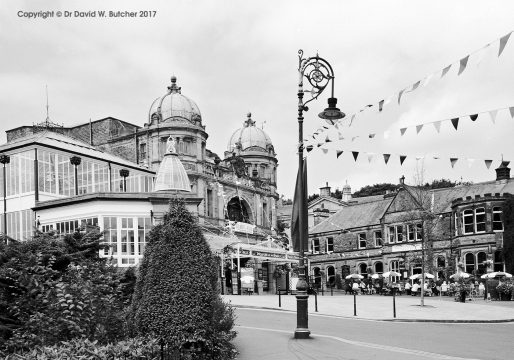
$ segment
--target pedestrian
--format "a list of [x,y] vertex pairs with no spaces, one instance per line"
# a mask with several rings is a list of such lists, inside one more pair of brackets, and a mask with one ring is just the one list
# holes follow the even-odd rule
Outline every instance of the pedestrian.
[[445,295],[445,297],[448,293],[448,285],[446,281],[443,281],[442,286],[441,284],[441,289],[442,295]]
[[420,287],[419,283],[416,281],[413,285],[411,289],[411,294],[412,296],[416,296],[418,291]]
[[411,287],[412,287],[409,281],[406,281],[405,286],[405,290],[407,295],[411,295]]
[[479,286],[478,287],[479,296],[483,296],[485,291],[485,287],[483,282],[480,282]]
[[352,291],[354,294],[358,294],[359,288],[359,284],[356,282],[355,281],[352,285]]

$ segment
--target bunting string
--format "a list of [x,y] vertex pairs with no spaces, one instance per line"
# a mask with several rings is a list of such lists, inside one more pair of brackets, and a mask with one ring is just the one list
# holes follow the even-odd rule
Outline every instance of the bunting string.
[[[509,107],[499,108],[472,114],[462,115],[452,118],[418,124],[400,128],[400,135],[403,136],[409,128],[416,128],[416,135],[418,135],[426,125],[432,124],[437,132],[440,133],[441,124],[444,122],[450,122],[455,130],[458,130],[458,126],[461,120],[469,117],[471,121],[475,122],[478,118],[488,114],[493,124],[496,124],[496,119],[499,111],[507,111],[511,118],[514,119],[514,105]],[[334,141],[338,142],[346,139],[341,131],[338,129],[338,138],[332,140],[327,134],[323,141],[316,143],[317,147],[321,147],[323,144]],[[366,137],[370,139],[376,139],[377,133],[370,133],[365,136],[363,135],[354,135],[349,138],[352,142],[356,139]],[[391,135],[389,130],[382,133],[385,140]],[[313,142],[309,139],[305,139],[306,144]],[[312,136],[315,141],[317,136]]]
[[[468,63],[471,56],[475,57],[477,54],[476,66],[479,66],[488,51],[489,53],[493,47],[492,45],[498,43],[498,50],[497,57],[500,57],[506,46],[513,31],[511,31],[503,36],[470,53],[459,60],[450,64],[442,69],[428,75],[408,86],[402,89],[395,94],[390,96],[375,103],[366,105],[358,111],[344,119],[340,119],[333,125],[337,128],[343,125],[343,121],[349,119],[348,127],[351,127],[356,117],[366,110],[370,109],[377,108],[379,113],[383,111],[385,106],[392,102],[394,100],[400,105],[403,96],[420,88],[426,87],[431,80],[438,77],[441,79],[445,77],[454,65],[458,64],[459,68],[456,76],[460,76],[468,67]],[[325,126],[322,128],[317,129],[314,135],[316,135],[324,132],[328,128]]]

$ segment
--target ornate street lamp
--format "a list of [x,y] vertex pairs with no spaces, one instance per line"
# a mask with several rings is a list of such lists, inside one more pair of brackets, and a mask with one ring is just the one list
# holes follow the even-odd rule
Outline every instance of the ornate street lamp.
[[77,156],[73,156],[71,157],[70,158],[70,162],[73,166],[74,164],[74,173],[75,191],[75,196],[79,195],[78,194],[78,173],[77,168],[81,163],[81,158]]
[[[334,96],[334,73],[330,64],[325,60],[317,55],[313,57],[303,58],[303,50],[298,51],[299,62],[298,107],[299,143],[298,149],[299,169],[299,174],[302,174],[304,166],[303,151],[303,112],[308,110],[307,103],[318,98],[320,94],[324,91],[328,84],[331,83],[331,96],[328,100],[328,108],[319,114],[319,117],[326,120],[329,124],[333,125],[336,120],[344,118],[345,114],[340,111],[336,106],[337,100]],[[300,339],[308,338],[310,334],[308,327],[308,300],[305,262],[304,245],[308,237],[308,233],[306,233],[302,223],[307,217],[307,208],[306,185],[303,180],[303,176],[299,175],[298,180],[301,194],[299,208],[299,217],[300,221],[299,232],[299,279],[297,285],[297,327],[294,334],[295,338]],[[303,86],[304,78],[306,78],[311,88],[310,90],[304,90]],[[311,94],[311,99],[304,102],[303,97],[306,92]]]
[[7,221],[6,200],[6,164],[10,164],[10,156],[5,154],[1,154],[3,155],[0,155],[0,161],[3,165],[3,203],[4,207],[3,218],[3,226],[2,231],[5,239],[7,239]]

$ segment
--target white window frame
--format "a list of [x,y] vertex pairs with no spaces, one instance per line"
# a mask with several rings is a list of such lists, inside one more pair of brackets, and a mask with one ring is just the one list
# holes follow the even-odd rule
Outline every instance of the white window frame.
[[326,253],[333,253],[334,251],[334,238],[332,237],[327,237],[326,242]]
[[[388,231],[389,243],[392,244],[397,243],[401,243],[406,242],[402,239],[404,238],[403,225],[393,225],[388,227]],[[402,240],[399,240],[399,235],[401,235]],[[402,229],[399,233],[398,229]],[[393,229],[393,232],[390,231]]]
[[315,254],[319,254],[320,252],[320,242],[319,238],[316,238],[312,239],[312,253]]
[[[377,230],[373,232],[374,242],[375,247],[382,247],[384,243],[382,234],[382,230]],[[377,237],[377,233],[380,233],[380,237]],[[379,241],[380,243],[376,242]]]
[[[365,232],[362,232],[357,234],[357,238],[358,248],[361,249],[365,249],[367,246],[367,237]],[[364,241],[365,245],[363,248],[361,245],[361,241]],[[363,239],[362,237],[363,235]]]
[[[503,216],[503,211],[502,207],[498,206],[496,206],[492,208],[492,226],[493,232],[502,232],[504,229],[502,218]],[[495,224],[499,224],[498,223],[501,225],[501,229],[495,229]],[[499,217],[498,218],[496,221],[495,219],[495,215]]]
[[[485,207],[479,207],[474,210],[474,227],[475,233],[485,233],[486,231],[486,216]],[[477,221],[477,217],[478,215],[482,215],[483,217],[483,221],[479,222]],[[478,230],[478,226],[479,224],[483,224],[484,230]],[[478,210],[483,210],[479,213],[478,214]]]
[[[472,234],[475,226],[474,225],[474,214],[473,210],[469,209],[465,209],[467,210],[463,210],[461,215],[462,217],[462,233],[466,235],[467,234]],[[471,231],[466,232],[466,225],[471,226]],[[471,223],[466,224],[466,218],[470,218],[471,219]]]

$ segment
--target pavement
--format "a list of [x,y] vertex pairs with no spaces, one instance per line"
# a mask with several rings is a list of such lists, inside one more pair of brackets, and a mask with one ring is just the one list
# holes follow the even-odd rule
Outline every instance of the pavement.
[[[454,301],[453,297],[424,297],[424,307],[420,306],[421,300],[419,296],[415,297],[404,295],[395,297],[396,317],[393,312],[393,297],[376,295],[355,295],[356,315],[354,317],[354,295],[346,295],[342,292],[334,292],[332,297],[329,291],[324,296],[318,295],[317,300],[318,312],[315,308],[315,295],[310,295],[308,301],[309,315],[318,315],[367,320],[396,321],[424,322],[463,323],[477,323],[514,322],[514,301],[488,301],[481,299],[468,300],[464,303]],[[296,312],[296,297],[292,295],[281,295],[279,304],[279,295],[255,295],[221,295],[224,299],[235,307],[269,309],[291,312]]]

